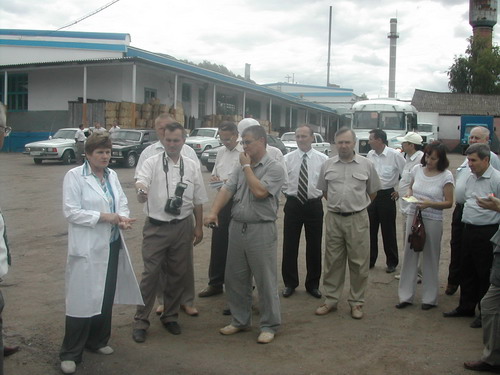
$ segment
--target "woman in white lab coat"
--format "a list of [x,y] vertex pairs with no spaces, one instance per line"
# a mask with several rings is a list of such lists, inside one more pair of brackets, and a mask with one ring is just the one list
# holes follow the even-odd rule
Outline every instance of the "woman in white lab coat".
[[68,235],[68,253],[66,271],[66,330],[60,354],[62,373],[70,374],[76,372],[76,363],[81,362],[84,348],[103,354],[111,354],[114,350],[107,345],[111,331],[112,302],[119,304],[143,304],[140,291],[122,235],[121,230],[130,228],[135,219],[130,219],[127,201],[115,172],[107,168],[111,157],[111,140],[107,134],[92,134],[86,141],[85,150],[87,161],[81,166],[71,169],[64,178],[63,191],[63,212],[69,224]]

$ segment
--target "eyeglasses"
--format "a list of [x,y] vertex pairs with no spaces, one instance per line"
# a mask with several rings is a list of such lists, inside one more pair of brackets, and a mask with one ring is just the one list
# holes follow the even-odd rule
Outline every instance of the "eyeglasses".
[[255,141],[256,140],[244,140],[240,141],[240,144],[243,145],[247,145],[247,146]]

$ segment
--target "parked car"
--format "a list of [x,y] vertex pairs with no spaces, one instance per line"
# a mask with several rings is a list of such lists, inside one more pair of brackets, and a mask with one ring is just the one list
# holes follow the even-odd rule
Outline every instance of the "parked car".
[[[24,153],[32,157],[35,164],[42,164],[42,160],[56,160],[61,161],[65,164],[69,164],[76,160],[76,148],[75,135],[78,128],[61,128],[52,136],[47,140],[34,142],[26,144]],[[89,135],[89,129],[84,129],[85,136]]]
[[[211,172],[213,170],[217,153],[220,148],[225,146],[221,146],[214,148],[210,149],[202,153],[200,160],[203,165]],[[286,147],[280,139],[272,135],[267,134],[267,141],[268,145],[273,146],[280,149],[284,156],[287,152]]]
[[[322,135],[318,133],[314,133],[314,140],[312,144],[312,148],[324,154],[329,155],[330,151],[330,144],[323,139]],[[288,152],[294,151],[298,147],[295,138],[295,132],[286,132],[280,137],[286,147]]]
[[154,129],[121,129],[111,133],[112,147],[112,151],[111,162],[120,163],[126,167],[131,168],[135,167],[141,153],[145,148],[158,140],[156,132]]
[[219,139],[218,128],[195,128],[191,133],[187,139],[185,143],[194,149],[199,158],[203,152],[212,148],[218,147],[221,145]]

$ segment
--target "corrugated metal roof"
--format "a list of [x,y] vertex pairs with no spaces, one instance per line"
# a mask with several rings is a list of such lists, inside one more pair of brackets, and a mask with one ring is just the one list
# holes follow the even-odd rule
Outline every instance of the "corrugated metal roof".
[[208,79],[221,82],[274,97],[278,97],[286,101],[299,105],[331,113],[336,113],[336,111],[325,106],[301,100],[291,95],[279,92],[261,85],[256,84],[240,79],[205,69],[194,65],[188,64],[172,58],[170,58],[134,47],[128,47],[127,56],[139,57],[147,61],[151,61],[181,71],[187,72]]
[[210,81],[221,83],[273,97],[295,105],[336,115],[337,111],[326,106],[306,101],[289,94],[282,93],[266,87],[243,80],[218,73],[193,65],[182,62],[173,58],[169,58],[164,56],[132,47],[128,47],[127,56],[120,58],[106,58],[59,61],[28,63],[6,65],[0,66],[0,70],[13,69],[11,70],[41,67],[68,65],[80,65],[91,64],[137,62],[148,64],[152,64],[167,67],[175,71],[188,73]]
[[431,112],[438,113],[442,115],[481,115],[500,116],[500,95],[487,95],[473,94],[451,93],[445,93],[428,91],[416,89],[413,96],[411,104],[416,107],[419,112]]

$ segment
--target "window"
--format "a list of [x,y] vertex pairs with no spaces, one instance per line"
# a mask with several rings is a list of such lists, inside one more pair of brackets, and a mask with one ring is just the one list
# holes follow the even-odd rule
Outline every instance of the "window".
[[191,87],[189,84],[183,83],[182,86],[182,101],[185,102],[190,102],[191,100]]
[[245,115],[247,117],[251,116],[253,118],[260,118],[261,116],[261,104],[259,101],[247,98],[245,102],[246,102]]
[[309,120],[309,124],[312,124],[317,125],[318,123],[317,119],[317,115],[314,113],[310,113],[308,114]]
[[236,115],[237,113],[237,108],[236,103],[237,99],[236,96],[219,93],[217,93],[216,100],[217,103],[216,114],[223,115]]
[[[8,75],[7,90],[7,106],[10,111],[28,111],[28,74],[12,74]],[[4,82],[5,76],[0,76],[0,100],[5,104],[4,91]]]
[[144,103],[149,103],[149,102],[157,97],[157,91],[156,89],[148,88],[144,88]]

